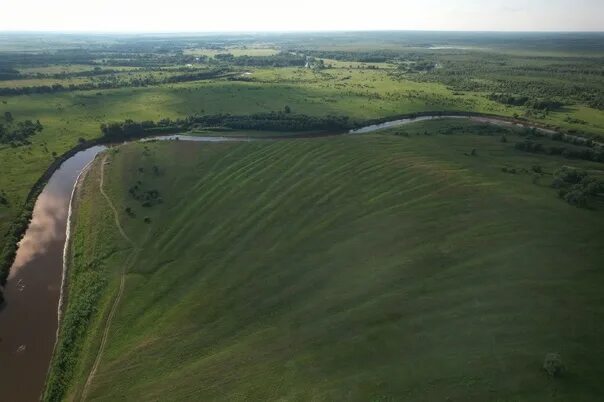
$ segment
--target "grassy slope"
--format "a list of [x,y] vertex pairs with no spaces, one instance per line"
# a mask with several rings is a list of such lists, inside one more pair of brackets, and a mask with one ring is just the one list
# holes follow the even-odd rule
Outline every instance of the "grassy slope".
[[[331,113],[343,114],[360,119],[376,118],[420,111],[439,110],[469,110],[510,116],[517,112],[522,114],[522,109],[500,105],[488,100],[477,93],[457,96],[443,85],[430,83],[419,83],[405,80],[394,81],[383,71],[337,68],[318,74],[308,70],[292,68],[253,70],[253,82],[211,81],[192,82],[143,88],[126,88],[98,91],[82,91],[41,95],[1,97],[0,115],[9,110],[17,120],[27,119],[40,120],[45,126],[43,133],[32,139],[33,146],[14,148],[0,144],[0,189],[7,193],[10,206],[0,206],[0,234],[5,233],[12,220],[19,212],[27,193],[53,159],[52,153],[62,154],[76,144],[79,138],[91,139],[100,136],[99,126],[102,122],[128,119],[141,120],[209,113],[233,113],[244,114],[262,111],[282,110],[288,104],[295,112],[316,115]],[[564,112],[550,114],[547,122],[567,128],[577,128],[599,134],[604,131],[604,114],[589,108],[577,107]],[[563,121],[569,115],[588,121],[588,125],[574,125]]]
[[[49,395],[61,388],[64,372],[60,368],[67,367],[71,368],[76,360],[80,362],[77,367],[84,365],[90,366],[95,356],[91,350],[82,349],[82,334],[85,329],[73,324],[91,316],[96,309],[107,310],[113,295],[108,289],[117,288],[119,281],[118,272],[113,269],[122,263],[129,251],[127,247],[119,242],[120,236],[115,226],[99,224],[98,219],[109,222],[114,220],[104,198],[95,196],[98,192],[99,168],[88,171],[84,185],[79,186],[76,199],[82,199],[86,201],[75,204],[76,208],[73,213],[77,215],[77,230],[72,232],[71,243],[72,261],[68,278],[70,292],[65,296],[69,308],[63,319],[60,340],[57,351],[59,357],[53,361],[53,369],[48,380],[55,388],[51,387]],[[98,320],[91,323],[87,330],[95,334],[102,333],[102,322]]]
[[[0,205],[0,233],[4,234],[13,218],[18,214],[28,192],[53,159],[52,153],[61,154],[76,145],[79,138],[91,139],[100,136],[99,126],[102,122],[128,119],[141,120],[151,119],[156,120],[165,117],[182,117],[197,113],[219,113],[226,112],[244,114],[262,111],[282,110],[285,105],[290,105],[296,112],[317,115],[329,113],[339,113],[362,118],[371,118],[416,111],[445,108],[441,105],[431,105],[430,100],[411,98],[366,100],[367,89],[357,93],[345,94],[340,87],[330,86],[331,77],[316,78],[311,72],[303,71],[299,74],[289,68],[287,74],[267,71],[257,72],[258,78],[263,82],[252,83],[223,81],[187,83],[146,88],[126,88],[101,91],[83,91],[44,95],[5,97],[0,105],[0,116],[9,110],[17,120],[29,119],[40,120],[45,126],[44,131],[32,139],[33,146],[14,148],[0,144],[0,190],[5,190],[11,204],[7,207]],[[395,84],[404,91],[415,89],[419,84],[426,90],[437,87],[430,84],[394,83],[381,76],[377,92],[383,92]],[[371,71],[366,75],[357,71],[358,81],[354,85],[361,85],[360,80],[377,74]],[[295,79],[300,81],[296,83],[288,82]],[[97,97],[96,92],[104,94]]]
[[[531,183],[531,176],[502,174],[502,165],[528,169],[537,163],[549,172],[570,161],[521,153],[489,136],[403,136],[373,135],[369,136],[236,144],[153,143],[124,145],[107,168],[107,188],[114,202],[134,209],[137,218],[120,217],[143,250],[127,277],[126,289],[90,397],[111,400],[132,398],[151,400],[217,399],[424,400],[490,400],[596,400],[603,394],[600,339],[604,336],[602,300],[604,217],[601,205],[594,211],[576,209],[557,199],[553,189]],[[111,254],[112,261],[91,250],[112,250],[122,248],[96,188],[98,177],[88,176],[76,227],[76,259],[69,294],[86,294],[86,286],[77,280],[95,260],[106,278],[114,278],[124,254]],[[77,393],[85,380],[99,335],[99,313],[88,330],[70,394]],[[163,205],[143,209],[126,192],[138,180],[162,192]],[[569,371],[564,378],[550,381],[540,369],[545,353],[560,351]],[[436,130],[442,122],[428,122],[406,129],[410,133]],[[115,292],[116,279],[111,279],[100,300],[107,302]],[[97,230],[112,234],[108,242],[90,234]],[[162,170],[160,177],[150,173],[154,164]],[[478,149],[478,157],[463,156],[473,148]],[[598,165],[580,163],[583,168],[600,169]],[[143,223],[144,215],[153,219],[149,225]]]

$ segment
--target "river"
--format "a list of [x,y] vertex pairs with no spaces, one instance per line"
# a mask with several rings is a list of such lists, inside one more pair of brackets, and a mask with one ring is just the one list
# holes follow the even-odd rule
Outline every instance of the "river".
[[[62,279],[63,257],[69,208],[73,188],[80,173],[106,146],[94,146],[76,154],[64,162],[53,174],[36,201],[31,222],[21,242],[4,291],[6,303],[0,308],[0,400],[13,402],[38,400],[42,392],[56,338],[58,323],[58,309]],[[486,117],[448,116],[440,115],[402,119],[352,130],[348,134],[361,134],[420,121],[445,118],[470,119],[478,122],[509,126],[524,126],[505,119]],[[145,139],[175,140],[209,142],[248,141],[248,138],[218,137],[199,137],[183,135],[171,135]],[[554,134],[552,130],[538,129],[545,134]]]

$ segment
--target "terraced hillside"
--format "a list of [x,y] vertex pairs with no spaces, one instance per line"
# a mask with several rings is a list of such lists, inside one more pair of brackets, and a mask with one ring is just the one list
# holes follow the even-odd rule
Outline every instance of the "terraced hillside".
[[[560,199],[550,185],[552,173],[563,165],[581,168],[596,176],[603,174],[601,164],[523,152],[514,148],[515,133],[504,143],[498,129],[455,123],[463,128],[438,135],[444,122],[428,122],[375,135],[293,140],[203,144],[178,142],[135,143],[112,149],[103,172],[98,158],[80,190],[69,282],[69,302],[45,398],[86,397],[91,400],[509,400],[596,400],[604,393],[603,308],[604,215],[602,201],[590,200],[590,208],[576,208]],[[549,352],[559,352],[567,370],[563,376],[551,379],[542,369],[544,357]],[[98,190],[102,173],[104,190],[118,211],[118,219],[134,246],[120,235],[107,201]],[[108,320],[124,269],[125,288],[113,318]],[[105,327],[108,341],[98,353]],[[90,377],[92,365],[99,356],[98,370]]]

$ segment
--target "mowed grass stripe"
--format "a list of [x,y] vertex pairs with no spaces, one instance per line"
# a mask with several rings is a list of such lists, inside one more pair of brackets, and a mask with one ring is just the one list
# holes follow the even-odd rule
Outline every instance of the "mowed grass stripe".
[[[127,222],[128,233],[141,240],[144,251],[128,276],[125,295],[90,397],[111,400],[134,397],[152,400],[290,400],[414,400],[467,399],[543,400],[555,393],[559,399],[598,400],[602,371],[597,363],[603,356],[597,347],[604,331],[598,323],[604,315],[601,293],[604,225],[601,212],[578,210],[557,199],[554,190],[531,183],[530,176],[504,174],[500,168],[510,163],[528,168],[537,163],[550,172],[561,162],[544,155],[519,156],[510,144],[499,143],[499,137],[451,136],[371,136],[273,142],[217,144],[133,144],[121,147],[107,173],[112,177],[108,184],[138,215]],[[144,168],[141,180],[160,191],[165,203],[149,209],[137,205],[127,194],[140,166]],[[544,354],[551,351],[560,352],[573,375],[552,382],[540,369]],[[156,164],[166,173],[156,176],[149,173]],[[463,155],[475,146],[478,157]],[[144,215],[151,217],[151,224],[141,222]]]
[[[191,191],[202,195],[188,205],[178,206],[192,210],[197,210],[202,211],[206,205],[210,205],[216,202],[222,202],[221,200],[224,195],[232,191],[229,187],[219,185],[230,180],[238,180],[246,171],[257,171],[259,166],[264,166],[265,169],[270,167],[264,162],[278,155],[279,150],[271,151],[272,147],[269,143],[254,152],[249,153],[244,151],[251,144],[238,144],[233,146],[237,151],[232,157],[229,153],[224,159],[228,162],[232,158],[237,161],[226,166],[218,165],[209,171],[199,179],[195,186]],[[164,236],[166,240],[166,244],[165,248],[170,248],[173,244],[170,242],[175,239],[184,238],[188,238],[185,236],[177,236],[171,232],[166,232]],[[187,224],[187,218],[173,226],[178,227],[181,234],[186,234],[186,229],[191,229]],[[244,157],[241,159],[237,158],[237,154],[244,153]],[[253,143],[252,149],[259,147]]]

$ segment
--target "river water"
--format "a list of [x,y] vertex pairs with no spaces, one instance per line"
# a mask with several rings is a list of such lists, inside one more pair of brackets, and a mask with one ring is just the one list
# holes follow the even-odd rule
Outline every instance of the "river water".
[[13,402],[22,401],[35,401],[39,398],[47,371],[55,340],[57,327],[57,315],[62,275],[63,250],[66,236],[66,224],[70,198],[78,173],[105,147],[97,146],[78,153],[63,163],[61,167],[54,173],[38,198],[34,208],[32,220],[21,242],[4,291],[6,302],[0,313],[0,400]]
[[[77,178],[83,169],[106,147],[95,146],[78,153],[64,162],[51,178],[36,201],[31,222],[20,245],[4,291],[6,302],[0,311],[0,401],[37,401],[42,393],[56,337],[58,322],[58,308],[62,281],[63,253],[66,237],[66,228],[71,195]],[[519,125],[502,119],[479,117],[449,116],[425,116],[411,119],[403,119],[350,131],[350,134],[361,134],[420,121],[447,118],[469,119],[479,122],[510,126]],[[199,137],[183,135],[171,135],[145,139],[150,140],[174,140],[208,142],[248,141],[248,138],[210,137]],[[546,134],[554,131],[541,129]]]

